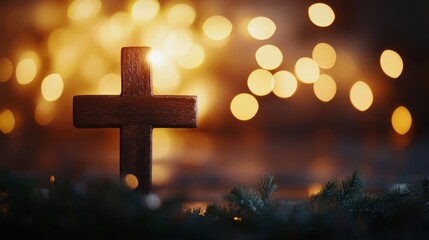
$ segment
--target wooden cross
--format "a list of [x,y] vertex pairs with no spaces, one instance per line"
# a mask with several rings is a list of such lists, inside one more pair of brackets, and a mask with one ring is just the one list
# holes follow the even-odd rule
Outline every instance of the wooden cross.
[[189,96],[152,95],[150,65],[147,58],[150,47],[126,47],[121,49],[121,65],[122,91],[120,95],[95,95],[75,96],[73,100],[73,116],[74,126],[80,128],[120,128],[120,176],[122,181],[127,174],[132,174],[136,176],[139,182],[137,191],[147,194],[151,191],[152,175],[151,171],[152,159],[152,128],[157,127],[164,127],[177,128],[182,127],[193,128],[197,127],[197,96]]

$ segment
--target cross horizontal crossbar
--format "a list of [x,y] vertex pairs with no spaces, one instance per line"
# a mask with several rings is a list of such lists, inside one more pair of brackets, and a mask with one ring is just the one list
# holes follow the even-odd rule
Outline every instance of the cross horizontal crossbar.
[[171,128],[192,127],[196,127],[197,123],[197,100],[195,96],[170,96],[166,95],[150,96],[133,96],[133,97],[114,95],[84,95],[82,96],[75,96],[73,100],[73,111],[79,114],[74,114],[74,123],[76,127],[108,128],[113,127],[120,127],[124,125],[150,125],[153,127],[167,127]]

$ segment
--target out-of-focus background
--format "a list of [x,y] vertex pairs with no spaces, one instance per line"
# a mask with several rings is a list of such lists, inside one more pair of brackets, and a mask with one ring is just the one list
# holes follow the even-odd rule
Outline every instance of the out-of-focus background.
[[323,183],[334,177],[342,177],[357,169],[362,172],[370,190],[382,189],[398,183],[409,183],[429,174],[428,104],[429,100],[429,2],[416,0],[406,1],[374,1],[370,0],[334,1],[271,0],[267,1],[247,0],[223,1],[89,0],[60,1],[48,0],[3,0],[0,5],[0,165],[45,182],[68,178],[84,182],[93,179],[117,179],[119,174],[119,129],[75,129],[72,123],[72,96],[83,94],[120,94],[120,49],[124,46],[150,46],[154,94],[184,94],[197,95],[199,100],[199,129],[155,129],[153,143],[153,176],[154,192],[164,197],[182,193],[196,201],[216,201],[235,184],[253,184],[266,172],[272,173],[279,184],[278,198],[301,199],[318,190]]

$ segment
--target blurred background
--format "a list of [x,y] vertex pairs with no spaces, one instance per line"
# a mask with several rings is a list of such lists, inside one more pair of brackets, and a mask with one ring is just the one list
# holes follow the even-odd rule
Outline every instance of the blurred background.
[[120,51],[122,46],[150,46],[154,94],[197,95],[199,103],[199,125],[197,129],[155,129],[153,140],[153,176],[154,192],[165,198],[181,192],[193,201],[216,201],[235,184],[255,184],[263,174],[270,172],[280,185],[276,198],[302,199],[315,192],[329,179],[349,175],[356,169],[361,171],[370,191],[384,189],[394,184],[409,183],[429,174],[428,104],[429,96],[429,2],[416,0],[405,1],[337,0],[323,2],[294,0],[244,1],[204,0],[200,1],[162,0],[76,0],[72,1],[46,0],[3,0],[0,4],[0,166],[9,168],[26,176],[34,177],[47,184],[55,179],[71,179],[84,182],[96,179],[119,179],[119,129],[75,129],[72,122],[72,99],[74,95],[91,94],[120,94]]

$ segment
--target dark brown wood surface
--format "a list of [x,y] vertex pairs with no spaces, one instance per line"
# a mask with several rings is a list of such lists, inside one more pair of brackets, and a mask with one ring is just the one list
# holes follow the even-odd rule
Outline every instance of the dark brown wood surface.
[[150,65],[146,57],[151,48],[145,47],[122,47],[121,56],[122,90],[121,95],[97,95],[75,96],[73,100],[73,119],[75,127],[84,128],[110,128],[115,127],[120,128],[120,175],[122,180],[128,173],[136,176],[139,182],[137,190],[146,194],[151,191],[152,138],[152,127],[168,127],[173,128],[184,127],[188,128],[197,126],[197,96],[152,96]]

